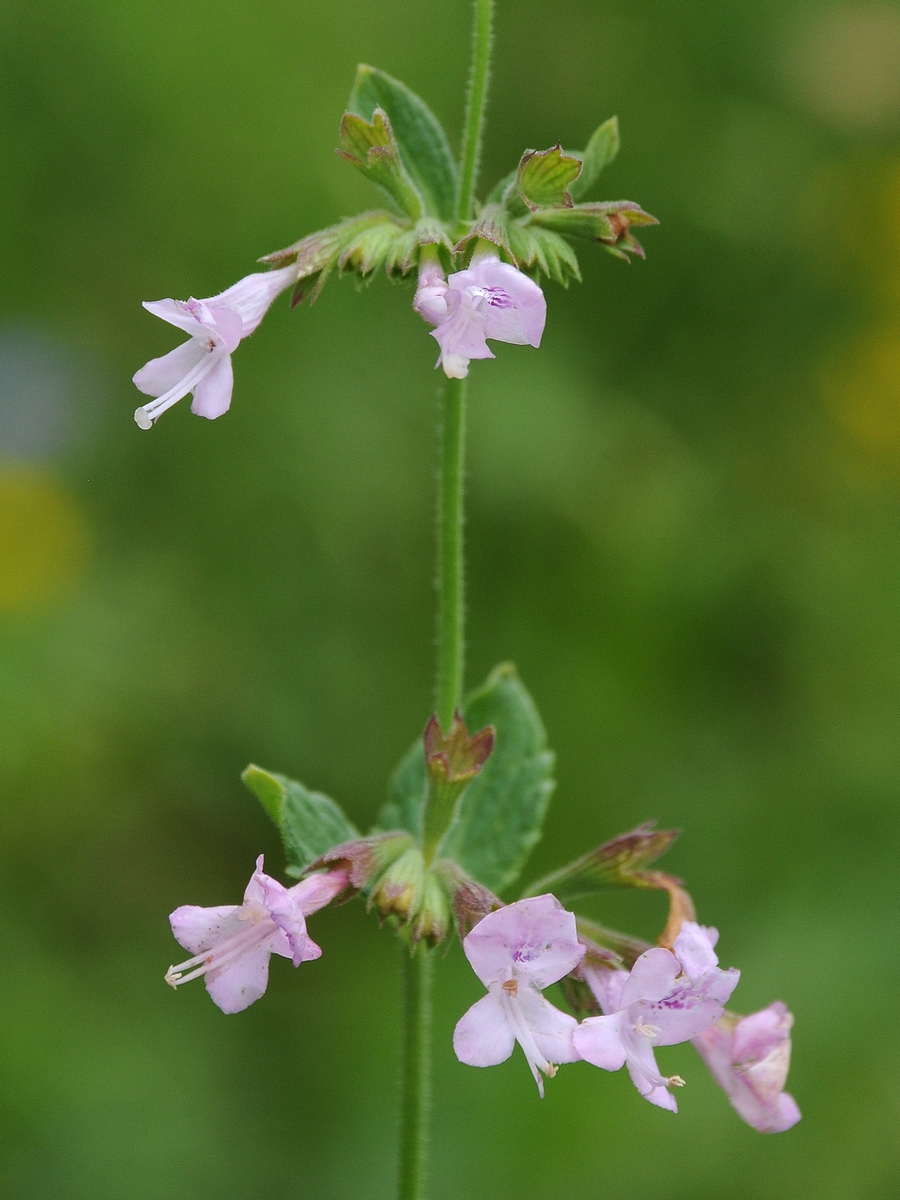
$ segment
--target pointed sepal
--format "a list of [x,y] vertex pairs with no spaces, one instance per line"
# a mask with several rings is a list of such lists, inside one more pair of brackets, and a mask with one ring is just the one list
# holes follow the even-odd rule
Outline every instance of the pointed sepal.
[[628,253],[636,254],[640,257],[646,257],[643,248],[631,232],[633,226],[658,225],[658,220],[635,203],[628,201],[618,201],[575,205],[570,208],[544,208],[532,214],[530,224],[568,236],[599,242],[609,251],[627,260]]
[[460,940],[463,941],[468,934],[486,915],[504,906],[502,902],[488,889],[473,879],[454,862],[445,858],[435,863],[432,869],[434,874],[443,880],[450,902],[456,927]]
[[648,886],[643,869],[662,855],[678,835],[678,831],[655,830],[653,822],[647,822],[633,830],[597,847],[561,869],[537,881],[528,888],[527,895],[537,895],[552,892],[564,904],[583,896],[620,887]]
[[414,846],[413,838],[404,831],[391,831],[363,837],[357,837],[334,846],[309,865],[308,871],[329,867],[341,866],[347,868],[350,885],[358,891],[370,893],[391,866]]

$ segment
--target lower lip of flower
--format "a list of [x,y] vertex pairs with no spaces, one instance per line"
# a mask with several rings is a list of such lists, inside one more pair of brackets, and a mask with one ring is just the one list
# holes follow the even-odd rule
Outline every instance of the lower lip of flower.
[[140,429],[149,429],[157,418],[165,411],[194,389],[211,370],[220,357],[214,344],[210,343],[208,353],[172,388],[161,396],[136,409],[134,417]]
[[278,928],[272,919],[266,919],[222,942],[214,948],[190,958],[179,964],[170,966],[164,978],[167,983],[174,988],[200,977],[211,971],[227,966],[266,940]]

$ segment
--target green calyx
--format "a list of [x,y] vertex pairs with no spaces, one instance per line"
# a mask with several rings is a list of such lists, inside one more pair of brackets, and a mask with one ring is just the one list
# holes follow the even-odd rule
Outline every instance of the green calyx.
[[624,261],[645,254],[632,229],[657,223],[656,219],[631,201],[594,201],[589,198],[603,170],[615,159],[620,145],[617,118],[610,118],[597,128],[583,151],[565,151],[559,143],[546,150],[526,150],[517,168],[498,182],[470,219],[459,219],[460,175],[441,124],[425,102],[400,81],[369,65],[360,65],[341,125],[338,153],[379,188],[389,208],[365,212],[318,231],[260,260],[278,268],[296,262],[298,279],[291,300],[294,307],[308,298],[314,301],[332,274],[351,272],[365,282],[381,269],[390,277],[410,276],[427,257],[437,255],[446,270],[463,269],[478,239],[493,246],[500,257],[520,269],[565,285],[581,279],[578,261],[569,239],[593,242]]
[[550,891],[564,904],[583,896],[623,887],[667,888],[658,881],[664,876],[657,872],[648,872],[644,869],[667,850],[678,835],[678,831],[655,830],[651,821],[629,832],[599,846],[557,871],[537,881],[528,888],[526,895],[539,895]]
[[423,817],[423,847],[427,862],[431,862],[444,835],[454,822],[457,805],[466,789],[481,771],[493,751],[496,733],[494,727],[489,725],[470,738],[461,714],[457,711],[446,736],[442,731],[435,714],[430,718],[423,736],[423,742],[428,783],[428,790]]

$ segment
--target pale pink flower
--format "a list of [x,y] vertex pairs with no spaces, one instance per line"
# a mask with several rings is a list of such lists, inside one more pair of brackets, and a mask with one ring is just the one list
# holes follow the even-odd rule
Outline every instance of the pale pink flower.
[[693,1044],[743,1120],[758,1131],[766,1133],[784,1132],[801,1120],[801,1113],[793,1097],[784,1090],[790,1063],[793,1017],[783,1002],[775,1002],[764,1009],[741,1019],[728,1013],[716,1024],[694,1037]]
[[717,931],[685,921],[671,951],[661,948],[650,949],[639,957],[631,971],[584,968],[584,974],[605,1015],[584,1020],[574,1035],[574,1048],[587,1062],[612,1072],[626,1065],[638,1092],[653,1104],[676,1112],[677,1103],[667,1088],[685,1083],[679,1076],[661,1076],[653,1049],[690,1040],[721,1018],[725,1004],[740,979],[738,970],[721,971],[713,948],[718,937]]
[[242,339],[254,332],[274,299],[296,280],[296,268],[292,265],[278,270],[251,274],[217,296],[202,300],[178,301],[171,299],[143,303],[148,311],[189,334],[191,339],[164,356],[150,361],[132,377],[138,390],[156,398],[135,410],[135,420],[141,429],[149,429],[160,415],[187,394],[193,393],[192,412],[211,419],[221,416],[230,406],[233,384],[231,355]]
[[194,956],[168,969],[165,979],[173,988],[205,975],[206,988],[216,1005],[227,1014],[239,1012],[261,997],[267,987],[269,958],[272,953],[291,959],[294,965],[321,957],[322,950],[307,934],[305,917],[325,906],[348,885],[348,873],[346,868],[315,874],[288,889],[263,872],[263,858],[260,854],[241,904],[215,907],[181,906],[169,916],[174,938]]
[[495,255],[475,257],[468,269],[452,274],[445,280],[439,264],[427,261],[422,268],[413,308],[430,323],[436,325],[431,335],[438,341],[441,351],[437,363],[449,378],[466,378],[470,360],[495,358],[485,339],[539,347],[546,320],[546,302],[541,288],[532,280],[510,264],[504,263]]
[[586,951],[577,941],[575,919],[551,894],[518,901],[485,916],[466,937],[463,944],[469,962],[488,991],[458,1022],[453,1037],[454,1051],[461,1062],[482,1068],[504,1062],[512,1054],[516,1041],[522,1047],[540,1093],[544,1096],[541,1072],[550,1077],[556,1074],[557,1064],[578,1061],[572,1039],[578,1023],[544,999],[540,992],[576,968]]

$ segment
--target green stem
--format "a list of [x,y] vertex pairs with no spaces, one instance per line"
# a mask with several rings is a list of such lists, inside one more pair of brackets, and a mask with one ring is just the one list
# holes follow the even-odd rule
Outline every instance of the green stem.
[[425,1200],[427,1164],[428,1120],[430,1105],[430,1046],[433,955],[423,941],[412,952],[404,939],[401,943],[403,1015],[403,1060],[401,1082],[401,1122],[398,1200]]
[[439,644],[436,705],[438,720],[443,730],[448,730],[462,695],[464,650],[464,584],[463,517],[466,380],[450,379],[444,389],[440,471],[438,575],[439,597]]
[[[463,511],[466,380],[451,379],[444,388],[438,521],[439,635],[436,708],[441,728],[448,730],[461,699],[463,679],[464,629]],[[431,1015],[433,972],[433,954],[423,941],[411,951],[405,940],[401,943],[403,1016],[398,1200],[425,1200],[431,1077]],[[475,23],[472,59],[463,148],[458,217],[465,221],[471,216],[481,145],[489,73],[492,36],[493,0],[475,0]]]
[[481,150],[485,108],[490,70],[493,18],[493,0],[475,0],[475,22],[473,42],[473,51],[464,132],[464,138],[461,165],[461,180],[457,216],[461,221],[470,220]]

